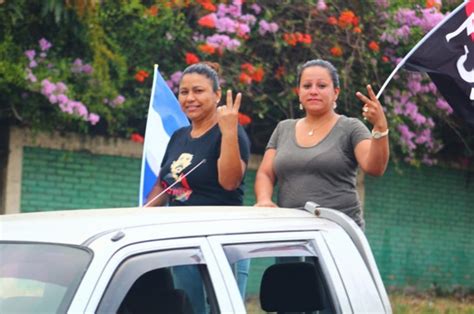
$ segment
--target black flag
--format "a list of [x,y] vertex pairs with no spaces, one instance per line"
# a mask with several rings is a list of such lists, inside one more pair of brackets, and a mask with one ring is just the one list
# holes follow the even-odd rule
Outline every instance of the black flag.
[[471,0],[462,4],[449,16],[445,20],[442,24],[427,35],[412,51],[403,66],[408,70],[427,73],[440,92],[453,109],[455,113],[471,125],[474,126],[474,0]]

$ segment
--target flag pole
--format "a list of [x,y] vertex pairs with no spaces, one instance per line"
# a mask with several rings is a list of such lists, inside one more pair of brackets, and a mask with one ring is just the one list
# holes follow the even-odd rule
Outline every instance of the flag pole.
[[179,176],[177,180],[172,184],[162,191],[152,199],[148,201],[145,205],[141,206],[142,207],[149,207],[153,202],[164,194],[174,186],[185,178],[192,172],[202,164],[206,162],[206,159],[203,159],[196,165],[186,173]]
[[[143,205],[143,198],[144,182],[145,170],[145,166],[146,146],[147,148],[146,141],[147,141],[146,134],[147,124],[145,127],[144,140],[142,156],[141,173],[140,177],[139,198],[139,206],[142,207]],[[154,64],[153,84],[152,87],[151,95],[154,95],[155,90],[156,86],[156,74],[159,66],[158,64]],[[153,97],[150,97],[149,107],[147,115],[147,121],[148,119],[148,115],[152,107],[153,101]],[[147,123],[148,125],[148,120]]]
[[449,20],[451,16],[455,14],[460,10],[464,8],[467,2],[466,0],[454,10],[432,29],[422,38],[396,66],[389,76],[385,81],[380,89],[376,95],[377,99],[379,98],[386,87],[393,77],[398,71],[406,62],[417,49],[435,32]]

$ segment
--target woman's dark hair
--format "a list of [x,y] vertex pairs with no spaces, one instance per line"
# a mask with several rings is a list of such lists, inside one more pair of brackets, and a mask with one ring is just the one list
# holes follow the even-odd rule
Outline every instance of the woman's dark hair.
[[199,63],[193,64],[187,67],[183,72],[179,83],[181,83],[182,78],[187,74],[197,73],[206,77],[211,81],[212,85],[213,91],[216,92],[220,89],[219,78],[218,72],[221,70],[219,64],[210,62],[201,62]]
[[328,61],[321,59],[315,59],[306,62],[303,64],[298,66],[297,71],[297,86],[299,87],[302,74],[302,73],[305,69],[310,67],[317,66],[327,69],[331,77],[334,87],[338,88],[340,87],[339,76],[336,69],[333,64]]

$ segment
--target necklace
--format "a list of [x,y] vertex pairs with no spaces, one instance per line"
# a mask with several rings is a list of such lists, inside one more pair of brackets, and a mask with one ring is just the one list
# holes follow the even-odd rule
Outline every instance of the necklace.
[[325,122],[318,126],[311,129],[307,134],[308,136],[312,136],[314,135],[316,130],[320,129],[329,122],[332,121],[332,118],[328,119]]

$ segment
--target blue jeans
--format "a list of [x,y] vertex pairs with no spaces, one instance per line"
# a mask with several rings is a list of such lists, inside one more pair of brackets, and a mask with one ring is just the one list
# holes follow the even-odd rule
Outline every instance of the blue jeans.
[[[199,270],[198,265],[185,265],[183,266],[177,266],[173,268],[174,285],[176,289],[181,289],[185,291],[192,305],[195,314],[208,313],[209,311],[209,306],[206,301],[205,287],[204,287],[202,278]],[[245,259],[237,262],[233,265],[235,277],[243,300],[245,301],[245,296],[250,264],[250,259]]]
[[185,291],[191,303],[195,314],[207,313],[209,307],[206,301],[205,290],[202,279],[201,274],[199,270],[198,265],[186,265],[182,266],[177,266],[173,268],[173,272],[174,284],[176,289],[181,289]]
[[250,266],[250,259],[242,259],[244,260],[240,260],[234,264],[234,275],[235,275],[239,290],[243,300],[245,301],[246,291],[246,287],[247,285]]

